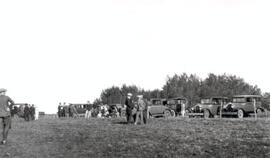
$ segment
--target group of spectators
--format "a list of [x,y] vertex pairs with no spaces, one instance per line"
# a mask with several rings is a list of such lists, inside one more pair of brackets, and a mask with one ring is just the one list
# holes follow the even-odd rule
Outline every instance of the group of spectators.
[[80,111],[82,107],[77,107],[78,109],[72,104],[68,104],[64,103],[64,104],[59,103],[58,110],[58,116],[59,118],[64,117],[75,117],[79,116],[78,112],[83,115],[87,119],[92,118],[90,117],[104,118],[119,117],[125,115],[123,114],[124,112],[128,123],[141,124],[146,124],[147,120],[148,108],[148,104],[146,100],[144,100],[142,95],[138,95],[137,98],[132,98],[132,94],[128,93],[125,103],[126,104],[122,107],[118,107],[117,105],[113,105],[101,104],[97,106],[93,107],[93,105],[91,104],[84,104],[83,106],[84,114]]
[[33,104],[23,104],[17,105],[15,104],[11,110],[11,117],[15,117],[15,116],[24,118],[26,120],[24,121],[28,121],[37,120],[38,118],[38,114],[37,107]]
[[89,106],[86,108],[85,117],[87,119],[89,119],[91,117],[103,118],[108,117],[106,118],[115,117],[119,117],[121,112],[121,109],[117,108],[117,106],[112,106],[112,105],[110,106],[106,104],[100,104],[100,105],[94,108],[93,106]]
[[148,103],[147,101],[143,99],[143,95],[138,95],[137,98],[138,98],[137,102],[133,100],[135,99],[133,98],[132,97],[132,93],[128,93],[127,96],[125,103],[126,107],[126,113],[127,123],[130,124],[134,123],[136,125],[140,123],[141,124],[145,124],[147,123],[148,113]]
[[57,111],[59,119],[61,117],[78,117],[78,113],[75,107],[73,106],[75,105],[70,104],[62,103],[64,104],[59,103],[58,108],[58,113]]

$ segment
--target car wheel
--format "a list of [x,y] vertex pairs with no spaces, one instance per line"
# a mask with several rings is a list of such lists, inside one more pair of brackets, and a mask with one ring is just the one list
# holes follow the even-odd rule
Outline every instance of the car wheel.
[[175,117],[176,115],[174,110],[171,110],[171,117]]
[[203,114],[204,118],[209,118],[210,117],[210,113],[209,110],[205,109],[204,110],[203,112],[204,116]]
[[167,111],[164,111],[164,116],[165,118],[169,118],[171,116],[171,112],[169,110],[165,110]]
[[242,109],[238,109],[237,114],[238,119],[239,118],[243,118],[244,116],[244,111]]

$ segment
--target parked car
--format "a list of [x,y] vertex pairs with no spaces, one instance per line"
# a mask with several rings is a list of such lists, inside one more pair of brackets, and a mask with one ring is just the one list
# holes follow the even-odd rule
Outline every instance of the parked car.
[[80,117],[84,117],[86,110],[88,106],[94,106],[92,104],[82,103],[72,103],[68,106],[71,107],[73,106],[76,114]]
[[263,112],[264,110],[264,108],[262,108],[261,96],[259,95],[237,95],[232,98],[232,102],[223,107],[222,114],[223,115],[237,116],[238,118],[242,118],[251,114],[254,114],[254,112],[258,113],[258,114]]
[[152,117],[156,117],[160,116],[168,118],[169,117],[175,117],[175,112],[174,110],[169,108],[170,107],[165,106],[167,101],[165,100],[167,99],[152,98],[154,99],[150,99],[150,105],[149,103],[148,108],[149,116]]
[[172,98],[167,100],[166,105],[166,106],[175,111],[176,116],[180,116],[181,114],[181,112],[183,104],[187,104],[187,99],[183,97],[179,97],[175,98]]
[[213,117],[219,114],[221,106],[227,104],[229,100],[228,98],[224,97],[208,97],[210,98],[205,98],[201,99],[201,103],[197,104],[188,110],[188,116],[190,117],[194,117],[198,116],[206,118]]

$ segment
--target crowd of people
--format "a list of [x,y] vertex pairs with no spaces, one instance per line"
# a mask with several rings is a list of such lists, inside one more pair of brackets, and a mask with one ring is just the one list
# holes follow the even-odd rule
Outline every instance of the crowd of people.
[[75,109],[74,105],[70,104],[66,104],[65,101],[63,104],[59,103],[58,107],[58,111],[57,113],[59,118],[64,117],[78,117],[78,113],[76,107]]
[[[58,107],[58,111],[57,113],[59,118],[64,117],[78,117],[82,115],[84,115],[85,118],[88,119],[92,117],[103,118],[108,117],[106,118],[113,117],[119,117],[120,115],[121,110],[119,109],[115,106],[110,106],[106,104],[105,105],[101,104],[99,106],[93,107],[93,105],[91,104],[86,104],[82,105],[85,107],[81,108],[83,107],[78,108],[72,104],[68,104],[64,103],[63,104],[59,103]],[[83,112],[83,113],[80,112],[84,111]]]
[[[132,123],[136,125],[139,124],[146,124],[147,122],[148,107],[148,103],[147,101],[143,99],[143,95],[138,95],[136,99],[136,97],[131,97],[134,96],[130,93],[128,93],[126,98],[124,107],[118,107],[114,105],[101,104],[95,107],[94,108],[92,104],[84,104],[84,113],[82,114],[86,119],[90,119],[91,117],[104,118],[118,117],[123,116],[124,111],[127,121],[128,124],[132,124]],[[59,118],[64,117],[79,117],[78,109],[72,104],[68,104],[64,103],[63,104],[59,103],[58,108],[58,116]]]
[[121,108],[117,108],[116,106],[111,106],[113,105],[110,106],[106,104],[100,104],[100,105],[94,108],[93,106],[89,106],[86,110],[85,114],[85,118],[90,119],[88,118],[95,117],[100,118],[104,118],[119,117],[121,112]]
[[[105,117],[117,117],[122,116],[123,109],[125,109],[126,117],[128,124],[134,123],[135,125],[139,124],[146,124],[147,120],[147,101],[144,100],[142,95],[137,96],[138,100],[135,102],[132,98],[132,94],[128,92],[125,104],[125,108],[118,108],[117,106],[101,105],[94,108],[92,104],[87,104],[84,115],[85,118],[88,119],[92,117],[104,118]],[[2,145],[6,143],[8,132],[11,127],[11,118],[16,116],[23,117],[27,121],[37,120],[39,113],[35,105],[25,104],[16,105],[12,99],[6,95],[6,89],[0,88],[0,118],[2,119],[3,127],[3,140],[1,141]],[[71,104],[65,104],[67,103],[62,104],[60,103],[58,107],[58,117],[78,117],[79,115],[77,110],[75,106]]]
[[11,117],[20,117],[25,119],[25,121],[30,121],[37,120],[39,116],[39,113],[36,106],[33,104],[22,104],[16,105],[16,103],[13,107],[12,105],[11,112]]

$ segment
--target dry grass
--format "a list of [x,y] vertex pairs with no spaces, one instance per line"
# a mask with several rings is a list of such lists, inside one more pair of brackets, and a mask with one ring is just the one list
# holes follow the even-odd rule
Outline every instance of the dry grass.
[[129,125],[125,124],[125,120],[121,118],[117,119],[94,119],[90,120],[78,119],[68,119],[44,118],[37,121],[31,122],[25,122],[21,120],[17,120],[13,122],[13,126],[8,139],[8,144],[4,146],[0,145],[0,157],[8,157],[27,158],[36,157],[41,158],[46,157],[50,158],[54,157],[58,158],[101,157],[197,157],[270,157],[270,118],[258,118],[257,122],[253,118],[241,119],[199,119],[179,118],[166,120],[162,118],[156,119],[151,119],[147,125]]

